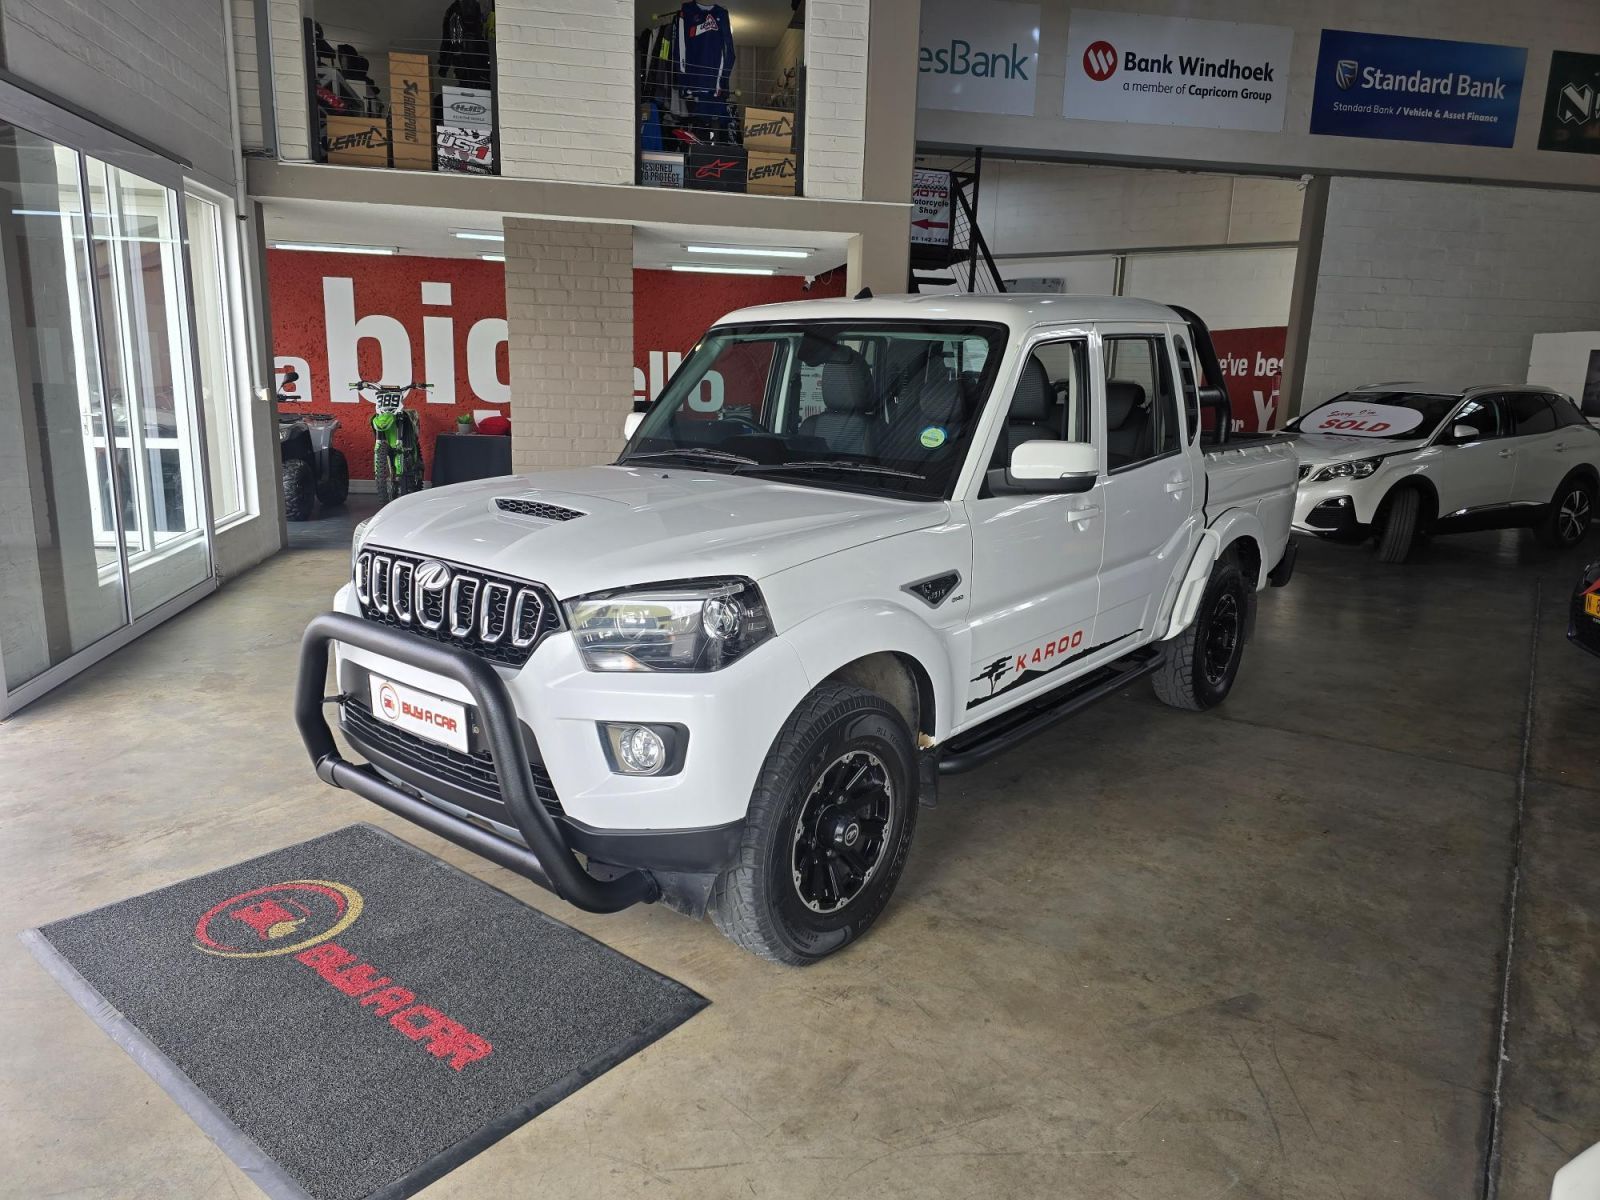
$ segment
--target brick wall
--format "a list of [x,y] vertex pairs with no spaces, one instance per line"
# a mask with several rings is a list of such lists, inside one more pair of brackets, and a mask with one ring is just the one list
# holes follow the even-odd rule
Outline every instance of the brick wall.
[[810,0],[806,7],[805,51],[806,89],[803,190],[808,197],[834,199],[861,199],[866,126],[869,0]]
[[289,160],[308,160],[311,154],[308,127],[309,113],[307,99],[301,9],[299,0],[268,0],[268,16],[271,40],[273,88],[279,158]]
[[227,0],[232,10],[236,78],[237,82],[241,145],[247,151],[263,149],[266,144],[262,127],[261,79],[254,0]]
[[606,184],[631,184],[634,179],[634,8],[628,0],[596,0],[582,7],[560,0],[501,0],[496,4],[500,138],[504,174],[512,177]]
[[1533,333],[1600,328],[1600,194],[1372,179],[1336,178],[1331,182],[1302,393],[1304,405],[1358,384],[1381,379],[1416,379],[1446,383],[1516,382],[1525,379]]
[[517,472],[600,463],[613,458],[623,442],[622,427],[633,401],[633,254],[631,226],[508,219],[505,223],[506,282],[509,376],[514,468]]

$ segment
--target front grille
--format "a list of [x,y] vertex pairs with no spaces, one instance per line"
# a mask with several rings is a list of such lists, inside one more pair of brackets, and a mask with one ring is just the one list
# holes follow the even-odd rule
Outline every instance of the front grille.
[[497,507],[502,511],[554,521],[567,521],[587,515],[580,511],[545,503],[513,498],[500,498],[496,500]]
[[[424,739],[377,719],[366,704],[352,696],[342,700],[343,724],[352,738],[418,772],[471,793],[503,803],[502,793],[491,756],[486,752],[468,754]],[[562,807],[545,767],[535,759],[530,759],[530,769],[537,798],[552,815],[561,815]],[[508,812],[504,820],[513,825]]]
[[354,589],[364,618],[461,647],[499,665],[522,667],[544,636],[563,628],[559,604],[544,585],[489,574],[438,559],[430,559],[379,548],[366,548],[358,555],[354,571]]

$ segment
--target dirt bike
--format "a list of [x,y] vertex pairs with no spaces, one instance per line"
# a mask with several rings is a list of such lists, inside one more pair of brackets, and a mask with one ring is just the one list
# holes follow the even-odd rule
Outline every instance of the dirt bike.
[[[281,448],[281,474],[285,516],[290,521],[310,520],[317,501],[327,508],[345,504],[349,490],[349,472],[345,455],[332,444],[334,432],[341,426],[339,420],[331,414],[280,412],[278,416]],[[278,390],[277,399],[280,404],[293,403],[304,399]],[[295,384],[299,374],[291,370],[284,374],[280,388]]]
[[432,384],[414,381],[404,385],[386,385],[378,382],[361,380],[350,384],[350,389],[358,393],[373,392],[372,400],[376,409],[370,422],[374,435],[374,479],[380,502],[385,503],[400,496],[422,490],[423,464],[419,415],[404,406],[406,392],[430,389]]

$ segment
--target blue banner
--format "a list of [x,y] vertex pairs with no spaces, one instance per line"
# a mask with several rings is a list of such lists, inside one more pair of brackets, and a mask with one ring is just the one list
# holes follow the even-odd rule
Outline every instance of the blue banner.
[[1321,38],[1310,127],[1312,133],[1399,140],[1474,145],[1510,148],[1514,141],[1527,52],[1524,48],[1324,29]]

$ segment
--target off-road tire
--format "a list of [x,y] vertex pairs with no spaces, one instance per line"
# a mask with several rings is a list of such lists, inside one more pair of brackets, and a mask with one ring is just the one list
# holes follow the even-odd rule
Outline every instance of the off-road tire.
[[326,507],[336,507],[344,504],[348,498],[349,488],[349,467],[345,455],[337,449],[330,449],[327,456],[328,472],[317,484],[316,492],[319,502]]
[[[775,739],[753,789],[735,865],[717,878],[708,907],[716,927],[738,946],[770,962],[803,967],[830,955],[864,934],[884,910],[904,868],[914,831],[918,805],[918,776],[913,739],[898,711],[880,696],[852,685],[825,681],[800,703]],[[793,870],[797,831],[809,801],[831,766],[851,754],[871,754],[885,769],[892,783],[893,800],[876,866],[854,896],[833,912],[815,913],[803,901]]]
[[[1173,708],[1200,712],[1220,704],[1231,691],[1242,656],[1255,595],[1232,555],[1226,555],[1214,565],[1195,617],[1188,627],[1168,644],[1164,660],[1151,676],[1156,697]],[[1222,639],[1224,620],[1231,626],[1232,645],[1219,677],[1216,668],[1217,643],[1212,638]]]
[[1553,549],[1568,549],[1580,543],[1588,533],[1594,518],[1597,500],[1595,486],[1583,476],[1575,473],[1564,479],[1553,495],[1548,511],[1537,529],[1541,541]]
[[1403,563],[1411,559],[1423,541],[1418,534],[1421,509],[1421,496],[1413,487],[1405,487],[1391,494],[1385,502],[1375,549],[1375,556],[1379,562],[1391,564]]
[[374,464],[374,484],[380,505],[386,504],[396,498],[399,493],[396,486],[398,481],[392,467],[392,458],[386,450],[375,453]]
[[302,459],[290,459],[282,463],[282,486],[285,520],[297,522],[311,520],[316,499],[316,487],[313,469],[309,463]]

